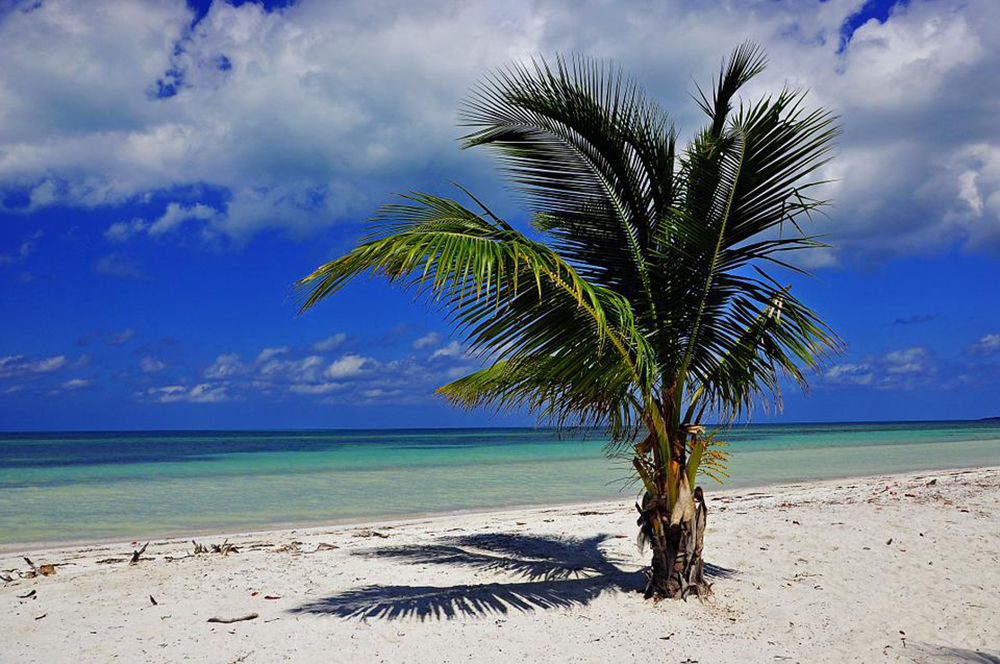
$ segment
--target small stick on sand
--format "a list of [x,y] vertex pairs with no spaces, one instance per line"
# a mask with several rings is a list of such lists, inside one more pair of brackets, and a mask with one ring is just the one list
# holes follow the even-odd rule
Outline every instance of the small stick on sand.
[[134,550],[131,558],[128,565],[134,565],[138,563],[142,554],[144,554],[149,544],[148,540],[140,549]]
[[166,556],[165,555],[164,560],[168,562],[172,562],[189,558],[194,557],[194,553],[178,557]]
[[214,617],[207,620],[210,623],[217,623],[228,624],[242,621],[246,621],[256,619],[259,615],[256,613],[252,613],[244,616],[232,618],[226,618]]

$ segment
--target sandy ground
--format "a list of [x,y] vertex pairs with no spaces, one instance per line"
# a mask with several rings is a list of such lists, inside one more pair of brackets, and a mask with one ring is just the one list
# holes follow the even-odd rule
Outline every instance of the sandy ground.
[[[559,662],[927,662],[1000,663],[1000,468],[899,475],[711,494],[706,558],[714,579],[714,593],[709,600],[646,602],[638,592],[644,560],[635,547],[635,512],[629,502],[440,517],[363,526],[339,526],[229,536],[239,553],[192,555],[188,540],[153,541],[137,565],[128,565],[132,542],[0,554],[0,571],[14,579],[0,587],[0,662],[277,662],[281,661],[408,662],[550,661]],[[37,566],[54,563],[56,574],[31,576],[24,554]],[[250,615],[255,619],[226,624],[207,620]],[[224,541],[221,536],[200,539],[205,545]]]

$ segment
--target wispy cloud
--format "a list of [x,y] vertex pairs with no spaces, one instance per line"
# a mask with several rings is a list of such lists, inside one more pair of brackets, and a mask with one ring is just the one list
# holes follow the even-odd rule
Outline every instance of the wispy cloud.
[[201,373],[205,378],[220,382],[230,390],[248,390],[265,394],[325,395],[340,391],[347,387],[346,379],[356,379],[381,364],[373,358],[354,354],[346,354],[331,361],[320,354],[307,354],[288,346],[263,348],[252,363],[243,361],[239,354],[233,353],[220,355]]
[[121,346],[129,342],[135,335],[135,330],[132,328],[127,328],[122,331],[108,334],[106,342],[114,346]]
[[451,341],[450,343],[433,351],[429,358],[431,360],[435,360],[441,358],[457,358],[462,357],[464,352],[461,344],[457,341]]
[[173,385],[150,388],[143,395],[159,403],[174,403],[178,402],[197,403],[222,403],[230,400],[225,386],[208,383],[202,383],[189,388],[182,385]]
[[206,378],[213,379],[220,379],[234,377],[247,371],[247,367],[242,363],[238,354],[226,354],[218,356],[214,362],[204,370],[203,374]]
[[438,332],[431,332],[418,338],[412,344],[412,348],[415,350],[419,350],[436,345],[441,341],[442,337]]
[[122,253],[111,253],[99,259],[94,265],[95,271],[101,274],[127,280],[142,280],[147,277],[138,262],[134,259]]
[[0,254],[0,266],[7,265],[14,265],[22,262],[28,258],[37,248],[37,244],[32,241],[26,241],[21,243],[17,250],[12,253]]
[[922,315],[916,315],[905,317],[898,317],[892,321],[892,325],[911,325],[927,323],[937,319],[939,316],[936,314],[924,314]]
[[822,373],[822,382],[831,385],[868,386],[879,389],[912,389],[934,383],[940,372],[940,361],[925,347],[918,346],[888,352],[881,356],[866,358],[860,362],[836,364]]
[[209,221],[219,214],[215,209],[203,204],[184,205],[176,202],[167,203],[165,211],[157,218],[149,222],[139,217],[128,222],[122,221],[113,223],[104,231],[104,237],[111,242],[125,242],[138,235],[147,234],[155,238],[177,230],[187,221]]
[[112,346],[122,346],[126,344],[135,337],[136,331],[132,328],[125,328],[119,331],[110,331],[102,329],[93,330],[77,338],[74,344],[79,347],[85,347],[94,343],[103,338],[106,343]]
[[257,375],[261,378],[269,380],[304,381],[308,382],[317,381],[324,369],[325,359],[318,355],[310,355],[299,359],[290,359],[282,360],[272,359],[260,365],[256,368]]
[[[145,400],[172,401],[212,400],[200,394],[192,394],[190,385],[203,381],[201,390],[220,397],[215,401],[261,398],[277,401],[289,399],[307,399],[315,403],[367,405],[378,403],[411,404],[425,403],[433,399],[433,391],[442,384],[474,369],[463,355],[461,347],[447,346],[432,360],[420,353],[394,359],[380,358],[349,352],[333,357],[315,352],[317,343],[307,347],[279,346],[266,347],[254,353],[255,360],[244,360],[238,352],[221,354],[194,379],[179,379],[175,384],[141,390],[140,397]],[[318,342],[324,347],[341,345]]]
[[289,347],[285,346],[284,347],[268,348],[263,349],[258,355],[256,361],[258,364],[262,364],[277,356],[289,353]]
[[60,387],[64,390],[79,390],[87,388],[93,384],[93,380],[89,379],[74,378],[63,382]]
[[328,352],[336,349],[342,346],[347,339],[347,335],[344,333],[337,333],[317,342],[313,344],[312,349],[318,352]]
[[153,356],[146,356],[140,359],[140,368],[143,373],[151,374],[159,372],[166,368],[166,363],[158,358]]
[[36,359],[29,359],[22,355],[0,356],[0,378],[4,378],[51,373],[67,367],[69,361],[65,355],[59,355]]
[[323,395],[342,390],[346,387],[346,383],[328,382],[323,383],[299,383],[293,384],[288,387],[288,391],[296,394],[311,395]]
[[832,366],[824,372],[823,377],[827,382],[838,384],[871,385],[874,380],[874,374],[869,364],[865,363],[855,364],[847,363]]
[[49,391],[48,394],[53,396],[63,394],[79,392],[91,388],[94,384],[93,379],[76,378],[64,381]]
[[967,353],[971,355],[978,355],[983,356],[995,354],[1000,350],[1000,333],[993,333],[985,335],[967,349]]

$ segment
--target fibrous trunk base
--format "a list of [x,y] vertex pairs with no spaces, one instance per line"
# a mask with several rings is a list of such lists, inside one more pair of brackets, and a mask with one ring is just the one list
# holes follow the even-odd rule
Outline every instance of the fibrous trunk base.
[[702,491],[699,486],[689,497],[694,503],[692,510],[683,510],[684,517],[672,519],[667,506],[647,494],[640,509],[639,524],[647,541],[653,546],[651,566],[647,571],[647,583],[644,594],[648,598],[686,598],[691,595],[704,596],[711,592],[710,584],[705,581],[702,554],[707,511]]

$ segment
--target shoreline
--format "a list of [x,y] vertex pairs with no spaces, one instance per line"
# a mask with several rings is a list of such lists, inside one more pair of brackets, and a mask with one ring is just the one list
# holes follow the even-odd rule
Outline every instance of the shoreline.
[[[157,540],[159,544],[188,542],[192,539],[216,539],[273,536],[330,529],[392,525],[412,525],[456,517],[494,516],[512,512],[533,512],[550,509],[605,509],[611,506],[631,506],[635,499],[623,497],[588,501],[564,501],[549,503],[530,503],[503,505],[492,509],[473,508],[411,514],[296,522],[279,522],[247,528],[216,527],[144,534],[137,539],[125,537],[106,537],[0,544],[0,557],[15,554],[49,553],[86,547],[105,546],[136,541],[140,544]],[[871,482],[876,480],[915,479],[936,474],[972,471],[1000,471],[999,466],[962,466],[865,475],[848,475],[819,479],[802,479],[785,482],[757,484],[706,491],[706,499],[722,498],[762,489],[778,491],[810,487],[823,488],[847,481]]]

